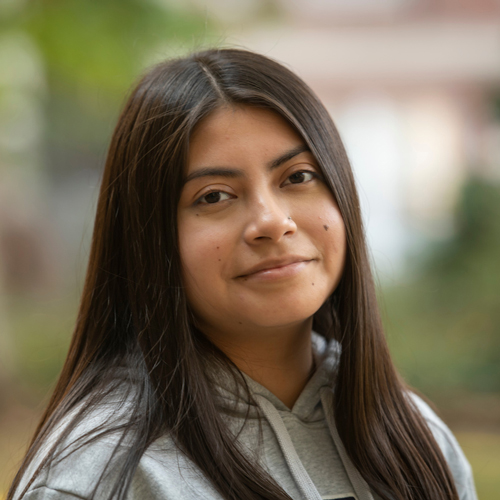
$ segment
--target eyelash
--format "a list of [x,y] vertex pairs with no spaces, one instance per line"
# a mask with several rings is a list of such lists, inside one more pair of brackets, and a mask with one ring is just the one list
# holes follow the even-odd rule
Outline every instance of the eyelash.
[[[309,174],[312,176],[309,180],[299,183],[289,183],[285,184],[286,181],[281,185],[300,184],[304,184],[309,182],[315,179],[321,179],[318,173],[313,171],[307,170],[299,170],[294,172],[288,176],[286,180],[288,180],[293,176],[301,173],[305,174]],[[222,201],[226,200],[220,200],[214,203],[203,203],[202,200],[212,193],[216,193],[229,194],[221,190],[213,190],[206,193],[199,198],[195,201],[195,205],[215,205]]]
[[[312,177],[309,181],[307,181],[295,184],[303,184],[309,182],[314,178],[318,178],[318,176],[315,172],[307,170],[301,170],[294,172],[288,176],[286,180],[290,179],[293,176],[299,174],[311,174],[311,178]],[[290,183],[293,184],[295,183]]]

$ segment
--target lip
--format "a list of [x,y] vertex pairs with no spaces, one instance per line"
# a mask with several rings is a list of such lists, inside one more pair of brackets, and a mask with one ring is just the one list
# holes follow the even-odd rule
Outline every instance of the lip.
[[298,271],[305,265],[315,259],[313,259],[301,256],[289,256],[279,259],[268,259],[250,268],[236,278],[243,278],[247,279],[253,277],[268,275],[270,277],[277,277],[294,274],[294,271]]

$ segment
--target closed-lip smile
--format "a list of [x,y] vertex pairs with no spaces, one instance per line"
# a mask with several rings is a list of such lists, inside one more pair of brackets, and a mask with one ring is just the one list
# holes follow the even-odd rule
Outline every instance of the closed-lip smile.
[[254,266],[250,268],[240,275],[237,276],[237,278],[244,278],[260,272],[266,271],[283,267],[293,264],[301,262],[308,262],[315,259],[313,259],[301,256],[287,256],[287,257],[276,259],[269,259],[261,262]]

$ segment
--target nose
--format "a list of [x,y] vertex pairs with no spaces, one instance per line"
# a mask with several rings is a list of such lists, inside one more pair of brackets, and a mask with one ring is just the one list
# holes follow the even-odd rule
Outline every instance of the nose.
[[297,230],[297,226],[290,213],[287,204],[282,203],[271,193],[265,193],[252,201],[248,211],[248,215],[249,221],[246,227],[244,236],[245,240],[248,244],[255,244],[264,241],[273,241],[278,242],[285,236],[292,236]]

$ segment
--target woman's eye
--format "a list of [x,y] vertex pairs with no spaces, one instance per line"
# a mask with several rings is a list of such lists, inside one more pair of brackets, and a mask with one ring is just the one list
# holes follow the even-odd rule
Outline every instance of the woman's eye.
[[213,204],[232,198],[229,194],[222,191],[213,191],[208,193],[201,197],[198,201],[198,203],[203,204]]
[[290,183],[294,184],[298,184],[310,181],[314,178],[314,173],[307,171],[298,171],[289,176],[285,182],[285,184]]

